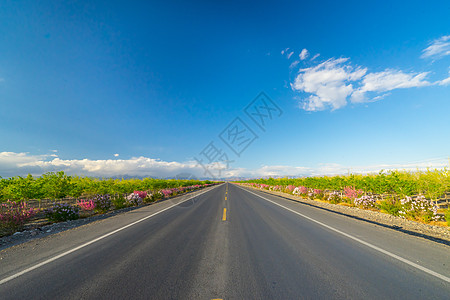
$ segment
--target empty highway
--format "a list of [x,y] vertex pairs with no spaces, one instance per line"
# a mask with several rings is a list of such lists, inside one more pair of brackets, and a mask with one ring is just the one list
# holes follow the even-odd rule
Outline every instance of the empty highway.
[[253,190],[226,183],[200,191],[151,205],[41,239],[37,239],[0,251],[0,299],[450,299],[450,247],[350,218]]

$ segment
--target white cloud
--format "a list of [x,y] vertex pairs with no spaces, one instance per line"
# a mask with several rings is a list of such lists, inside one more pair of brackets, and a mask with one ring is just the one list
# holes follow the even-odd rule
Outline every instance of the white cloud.
[[185,172],[196,173],[199,171],[194,162],[189,163],[169,162],[143,157],[136,157],[126,160],[91,160],[87,159],[75,160],[63,160],[56,158],[50,161],[40,161],[18,165],[23,168],[30,167],[36,167],[43,170],[48,170],[61,169],[69,173],[98,176],[110,176],[127,174],[134,175],[144,176],[146,175],[160,177],[165,177],[174,176],[179,173]]
[[45,159],[48,156],[44,155],[30,155],[27,153],[4,152],[0,152],[0,163],[1,169],[6,168],[10,168],[15,167],[19,164],[27,163],[31,163],[36,161]]
[[281,55],[287,56],[285,57],[288,59],[290,59],[294,53],[295,52],[289,49],[291,48],[287,48],[281,51]]
[[430,82],[426,81],[425,78],[429,72],[415,73],[411,73],[407,74],[399,70],[391,70],[389,69],[382,72],[372,73],[367,74],[362,80],[362,86],[354,91],[351,98],[351,101],[356,103],[359,102],[367,101],[366,92],[383,92],[390,91],[396,89],[417,87],[421,87],[430,85]]
[[422,51],[423,53],[420,58],[429,58],[438,59],[448,55],[450,55],[450,35],[446,35],[448,36],[443,36],[431,42],[429,46]]
[[383,94],[379,96],[377,96],[371,99],[373,100],[370,101],[376,101],[381,100],[390,95],[392,94],[390,93],[387,93]]
[[407,88],[425,86],[430,85],[430,83],[424,80],[428,73],[429,72],[418,73],[414,73],[406,74],[401,71],[397,70],[386,70],[386,71],[375,73],[370,73],[365,76],[363,80],[363,85],[362,89],[366,91],[389,91],[394,89],[403,88]]
[[450,85],[450,77],[447,78],[437,82],[437,84],[442,86],[449,85]]
[[342,107],[347,104],[347,97],[351,95],[353,91],[352,81],[358,80],[365,75],[367,69],[359,68],[354,68],[347,64],[348,58],[342,58],[336,59],[332,58],[311,68],[301,69],[294,81],[292,85],[292,89],[312,94],[302,103],[302,108],[309,111],[314,111],[323,110],[330,107],[334,110]]
[[304,48],[299,55],[300,60],[305,60],[309,55],[309,54],[308,50]]
[[313,61],[320,56],[319,52],[318,54],[315,55],[309,60]]
[[[359,103],[379,100],[387,96],[386,92],[398,89],[429,86],[433,84],[426,80],[429,72],[413,73],[406,73],[400,70],[390,69],[380,72],[369,73],[367,68],[356,66],[352,66],[348,58],[331,58],[326,61],[309,68],[301,69],[291,85],[293,90],[308,94],[300,104],[301,108],[308,111],[318,111],[328,109],[336,110],[345,106],[350,101],[353,103]],[[434,83],[444,85],[448,83],[447,79]],[[376,93],[386,93],[381,96]],[[372,98],[368,97],[369,92]]]
[[450,67],[449,70],[448,77],[442,80],[436,82],[435,84],[442,86],[450,85]]
[[[48,172],[64,171],[68,174],[75,174],[79,175],[105,177],[121,175],[158,177],[162,178],[173,177],[181,173],[190,174],[198,178],[205,178],[205,170],[195,161],[181,162],[169,162],[143,157],[135,157],[125,160],[98,160],[82,159],[64,160],[57,158],[49,159],[50,155],[32,155],[28,153],[0,152],[0,176],[7,177],[30,174],[39,175]],[[222,174],[223,178],[236,177],[298,176],[314,176],[344,174],[349,172],[358,173],[378,172],[382,169],[387,170],[401,169],[414,171],[418,169],[423,170],[427,168],[441,168],[448,167],[447,157],[400,164],[389,164],[362,166],[345,166],[335,163],[321,164],[316,167],[290,166],[280,165],[264,165],[257,169],[235,168],[226,169],[224,165],[219,166],[223,169]]]
[[119,154],[116,153],[115,155],[114,153],[114,157],[119,157]]
[[203,177],[204,171],[195,161],[191,161],[182,163],[176,162],[168,162],[150,158],[142,157],[135,157],[128,159],[111,159],[101,160],[79,159],[67,160],[61,159],[52,155],[32,155],[28,153],[0,152],[0,176],[8,177],[13,176],[30,174],[39,175],[47,172],[56,171],[64,171],[69,174],[74,174],[90,176],[103,176],[126,175],[165,177],[175,176],[180,173],[191,173],[199,177]]
[[300,62],[301,61],[295,60],[297,61],[293,61],[290,65],[289,68],[292,69],[296,67]]
[[[316,53],[305,65],[316,65],[299,70],[294,80],[291,84],[291,88],[295,91],[301,92],[306,94],[300,103],[300,108],[309,111],[317,111],[329,109],[335,110],[344,107],[348,102],[355,103],[361,103],[379,101],[392,93],[386,93],[394,90],[437,85],[442,86],[450,85],[450,71],[448,77],[443,79],[431,82],[426,79],[431,72],[411,72],[407,73],[401,70],[397,69],[388,68],[380,72],[368,72],[368,69],[364,67],[355,67],[350,64],[349,58],[329,59],[324,62],[317,62],[314,60],[321,55]],[[441,58],[450,54],[450,35],[446,35],[432,41],[428,47],[422,51],[421,58],[431,58],[436,59]],[[300,61],[304,61],[309,55],[308,50],[304,48],[299,55]],[[298,65],[296,60],[290,65],[290,69]]]

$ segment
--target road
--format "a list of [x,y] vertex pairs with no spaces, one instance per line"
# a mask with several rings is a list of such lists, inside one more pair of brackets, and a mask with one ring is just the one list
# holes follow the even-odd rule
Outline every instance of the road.
[[242,188],[232,184],[224,184],[196,193],[148,206],[81,227],[0,251],[0,299],[450,299],[450,247],[423,239],[253,190]]

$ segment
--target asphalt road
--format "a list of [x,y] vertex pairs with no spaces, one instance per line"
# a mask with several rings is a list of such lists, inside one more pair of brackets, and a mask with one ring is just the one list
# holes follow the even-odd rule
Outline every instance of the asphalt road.
[[223,184],[192,195],[186,195],[176,199],[149,206],[71,230],[0,251],[0,299],[450,299],[450,247],[350,218],[252,190],[247,190],[231,184]]

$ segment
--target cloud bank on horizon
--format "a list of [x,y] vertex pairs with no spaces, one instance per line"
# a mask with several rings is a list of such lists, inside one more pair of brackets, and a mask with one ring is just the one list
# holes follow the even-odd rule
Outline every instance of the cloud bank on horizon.
[[[380,72],[369,72],[368,68],[352,65],[349,58],[330,58],[322,62],[318,62],[313,66],[305,68],[300,68],[291,85],[292,90],[308,95],[300,102],[300,107],[307,111],[320,111],[328,109],[335,110],[343,107],[350,103],[364,103],[376,101],[384,98],[389,95],[389,92],[398,89],[416,88],[435,85],[443,86],[450,85],[450,71],[448,77],[434,82],[427,81],[427,77],[431,72],[407,72],[397,69],[388,68]],[[422,51],[421,58],[437,60],[450,55],[450,35],[432,41],[429,46]],[[310,53],[306,48],[299,53],[299,59],[291,63],[290,69],[298,66],[301,61],[305,61]],[[292,57],[294,52],[287,48],[280,53],[288,59]],[[320,54],[315,54],[308,62],[313,63]]]
[[[39,176],[47,172],[63,171],[71,175],[78,175],[98,177],[113,177],[126,175],[144,177],[173,178],[180,174],[191,174],[198,178],[205,178],[205,171],[196,161],[180,162],[170,162],[144,157],[133,157],[129,159],[107,159],[103,160],[79,159],[65,160],[55,156],[55,154],[41,155],[32,155],[28,153],[0,152],[0,176],[7,177],[32,175]],[[448,167],[447,158],[437,158],[432,160],[392,165],[384,164],[368,166],[345,166],[333,163],[321,164],[314,168],[310,167],[277,165],[271,166],[262,166],[256,169],[236,168],[227,168],[223,165],[222,178],[230,178],[245,177],[245,178],[291,176],[316,176],[345,174],[349,172],[356,173],[367,173],[398,169],[414,171],[415,170],[424,170],[428,168],[441,168]]]

